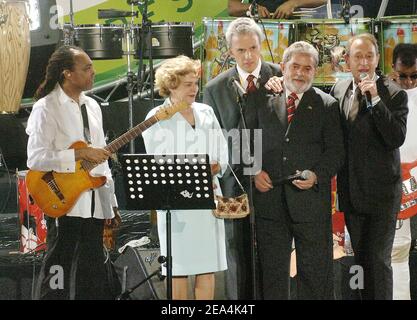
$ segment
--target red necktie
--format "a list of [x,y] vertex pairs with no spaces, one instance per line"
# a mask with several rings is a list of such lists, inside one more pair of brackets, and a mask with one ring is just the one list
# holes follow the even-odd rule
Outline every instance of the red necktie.
[[255,76],[251,74],[249,76],[248,74],[247,80],[248,84],[246,90],[247,93],[249,94],[255,92],[257,89],[255,84],[254,81]]
[[287,101],[287,115],[288,123],[290,123],[295,112],[296,108],[295,102],[298,98],[298,96],[294,93],[293,92],[288,96]]

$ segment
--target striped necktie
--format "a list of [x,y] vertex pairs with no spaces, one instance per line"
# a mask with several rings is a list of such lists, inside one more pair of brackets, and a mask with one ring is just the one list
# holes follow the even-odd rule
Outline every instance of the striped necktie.
[[295,112],[296,108],[295,102],[298,98],[298,96],[293,92],[288,96],[287,101],[287,115],[288,123],[290,123]]
[[248,74],[247,80],[246,78],[248,84],[246,90],[246,91],[248,94],[253,93],[257,90],[256,86],[254,82],[255,76],[251,74],[249,76]]

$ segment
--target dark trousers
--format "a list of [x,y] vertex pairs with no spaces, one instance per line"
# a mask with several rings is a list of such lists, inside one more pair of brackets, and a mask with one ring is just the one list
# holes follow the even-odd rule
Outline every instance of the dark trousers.
[[[104,263],[103,244],[103,235],[104,219],[71,217],[65,216],[57,219],[47,218],[48,230],[47,243],[48,247],[39,276],[35,299],[73,300],[106,299],[106,275]],[[63,277],[63,282],[59,277]]]
[[397,218],[396,214],[387,212],[380,212],[380,214],[364,214],[352,210],[345,212],[346,225],[350,236],[355,258],[355,262],[363,268],[364,279],[363,280],[364,287],[360,290],[361,298],[365,300],[392,300],[393,296],[393,280],[391,264],[391,255],[395,233],[396,222]]
[[292,248],[292,241],[294,237],[297,262],[297,299],[333,299],[333,260],[331,218],[330,213],[322,221],[308,222],[294,222],[290,217],[286,208],[285,202],[280,203],[280,208],[272,218],[263,217],[258,214],[256,217],[257,245],[262,274],[263,299],[273,300],[275,299],[286,300],[290,298],[290,259]]
[[253,298],[252,279],[251,242],[249,216],[243,219],[229,220],[225,219],[226,243],[227,262],[228,268],[225,272],[225,280],[226,298],[229,300],[247,300]]

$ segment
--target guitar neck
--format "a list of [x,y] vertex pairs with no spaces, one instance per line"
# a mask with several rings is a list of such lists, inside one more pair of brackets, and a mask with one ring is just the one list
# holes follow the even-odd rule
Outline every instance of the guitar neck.
[[[155,115],[150,118],[142,122],[136,126],[129,130],[119,137],[114,140],[103,149],[109,150],[112,154],[114,153],[123,146],[140,135],[140,134],[160,120]],[[98,165],[93,163],[86,160],[81,161],[81,166],[88,171],[90,171]]]
[[112,153],[114,153],[123,146],[139,136],[140,134],[153,125],[157,122],[158,122],[158,118],[156,116],[152,116],[152,117],[142,122],[125,133],[113,141],[104,148]]

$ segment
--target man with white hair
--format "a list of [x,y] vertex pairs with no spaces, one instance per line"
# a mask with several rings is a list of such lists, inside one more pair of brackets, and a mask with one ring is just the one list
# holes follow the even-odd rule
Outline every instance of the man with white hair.
[[290,260],[293,239],[295,244],[297,265],[297,299],[333,299],[333,257],[331,211],[331,179],[342,165],[344,157],[343,140],[337,101],[329,95],[312,86],[319,59],[317,50],[307,42],[299,41],[294,43],[285,50],[281,65],[283,76],[283,92],[263,102],[257,103],[257,126],[262,130],[262,164],[258,164],[262,169],[255,177],[254,205],[256,212],[256,223],[257,245],[262,272],[263,295],[265,299],[289,299],[289,282]]
[[[220,74],[206,84],[203,98],[203,102],[212,107],[221,126],[231,137],[228,141],[230,165],[239,176],[242,167],[233,160],[241,149],[241,141],[239,137],[231,134],[234,130],[244,127],[242,121],[234,80],[240,83],[242,90],[246,90],[246,99],[242,106],[243,115],[247,122],[254,117],[256,96],[265,97],[267,93],[264,86],[267,80],[273,76],[281,75],[279,66],[261,60],[261,43],[263,36],[261,29],[251,18],[238,18],[229,25],[226,34],[226,39],[229,52],[236,62],[236,66]],[[226,298],[231,299],[251,299],[253,291],[251,287],[251,242],[249,222],[249,217],[225,222],[227,241],[227,259],[228,269],[226,273]],[[236,196],[241,192],[231,171],[227,170],[220,181],[223,194],[228,197]],[[248,186],[248,176],[240,180]]]

